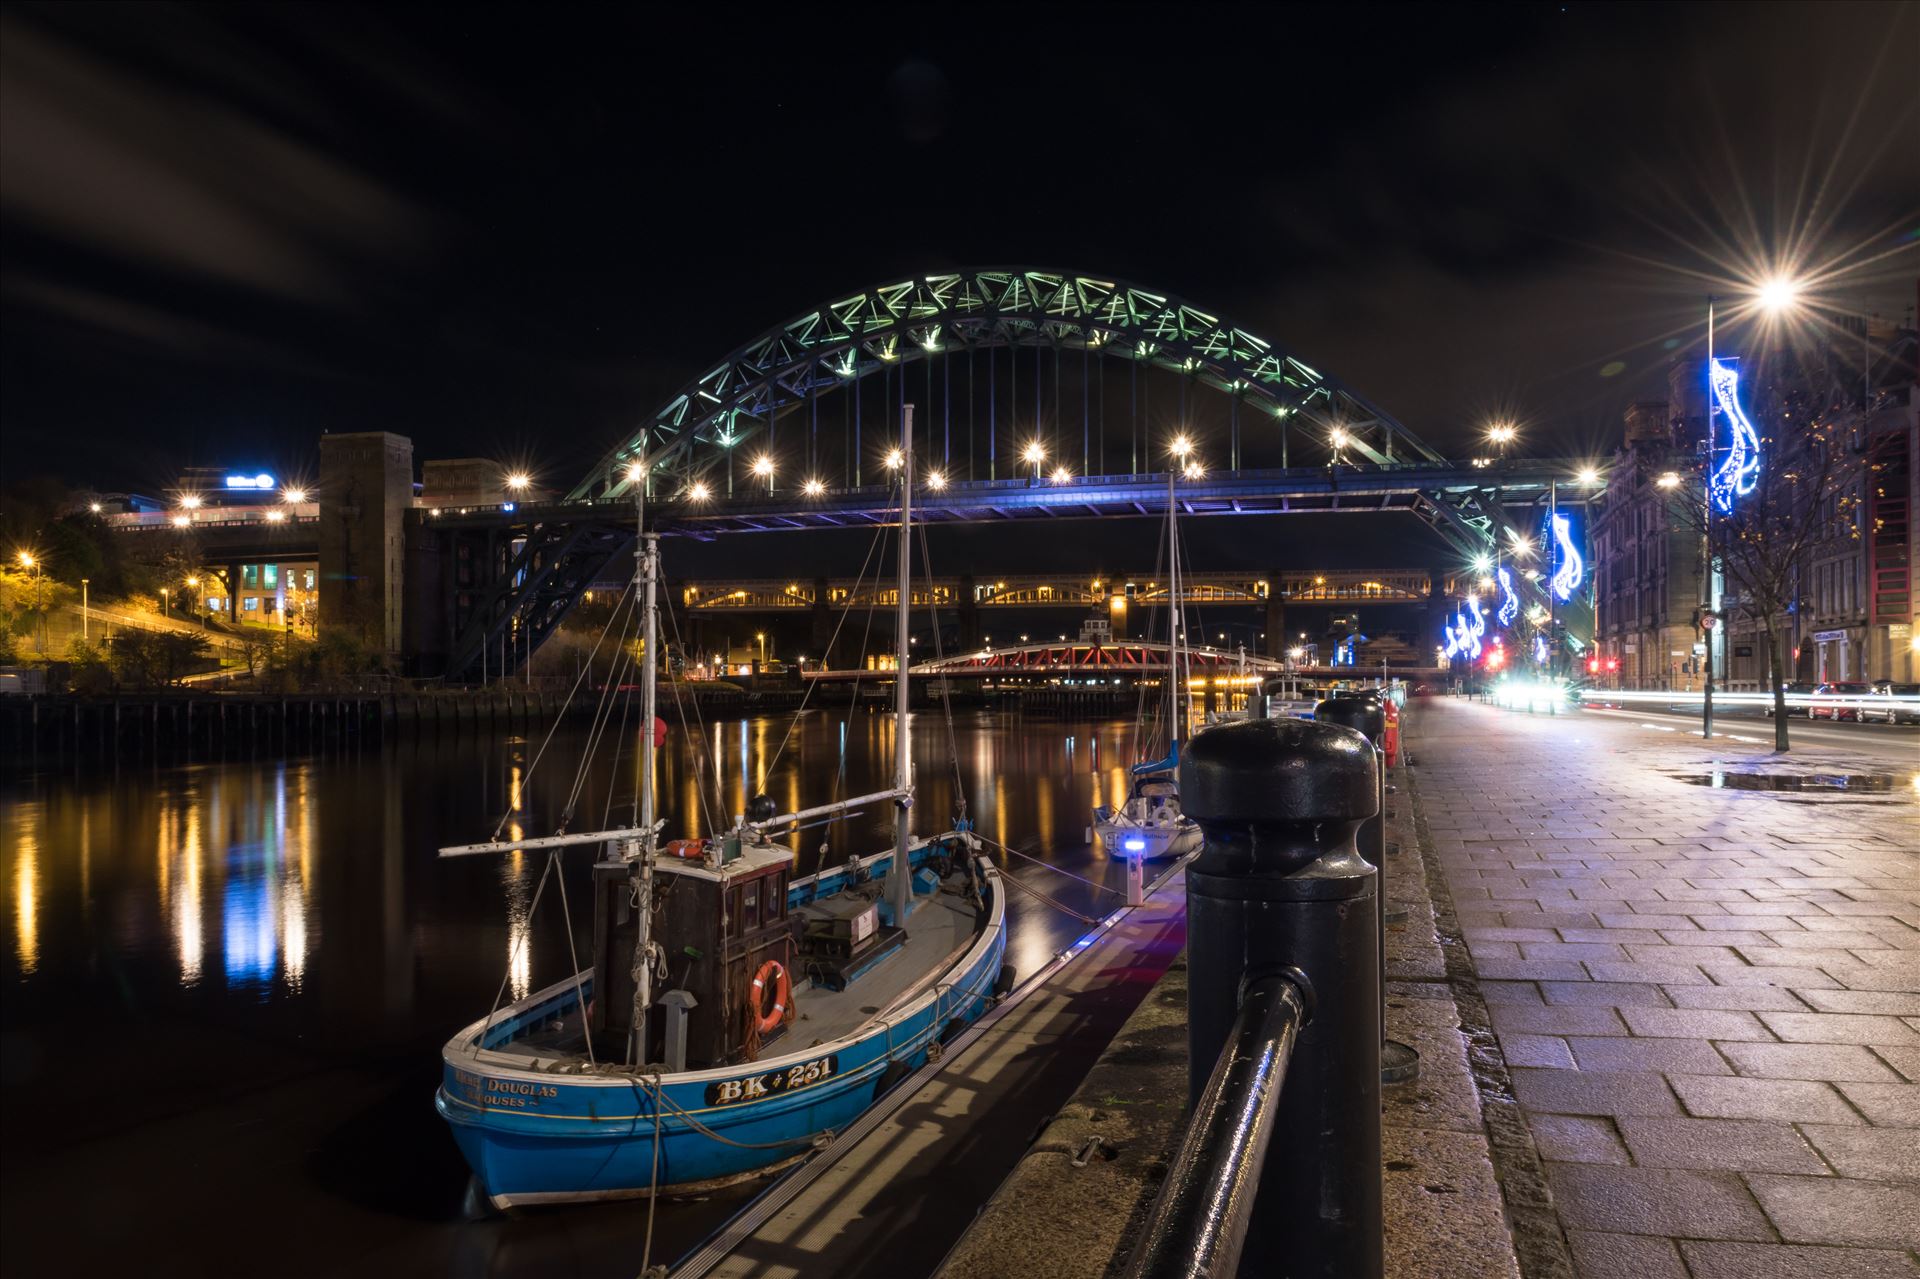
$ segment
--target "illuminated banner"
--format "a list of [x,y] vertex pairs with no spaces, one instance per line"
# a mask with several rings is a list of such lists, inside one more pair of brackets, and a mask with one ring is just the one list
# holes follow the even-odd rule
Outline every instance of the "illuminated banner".
[[231,474],[225,477],[225,487],[230,490],[272,490],[275,486],[275,478],[266,472],[252,475]]
[[1504,628],[1510,628],[1518,615],[1520,604],[1512,582],[1511,574],[1508,568],[1502,566],[1497,569],[1497,576],[1503,595],[1503,600],[1496,614],[1496,621]]
[[1551,582],[1555,596],[1562,601],[1568,601],[1584,580],[1584,562],[1572,538],[1569,517],[1555,513],[1550,516],[1556,563]]
[[1724,516],[1731,513],[1735,499],[1750,494],[1757,483],[1761,462],[1760,440],[1754,428],[1738,402],[1738,371],[1716,358],[1709,363],[1709,381],[1714,404],[1730,423],[1730,437],[1724,462],[1712,472],[1709,489],[1712,507]]

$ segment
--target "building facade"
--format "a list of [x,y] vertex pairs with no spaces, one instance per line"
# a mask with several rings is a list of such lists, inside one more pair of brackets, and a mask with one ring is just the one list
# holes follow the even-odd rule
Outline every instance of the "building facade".
[[1623,442],[1612,460],[1590,535],[1594,558],[1595,654],[1607,685],[1627,689],[1692,689],[1704,679],[1703,654],[1695,618],[1701,599],[1701,549],[1698,534],[1674,514],[1674,479],[1690,467],[1704,430],[1704,399],[1686,393],[1686,383],[1697,383],[1698,361],[1687,361],[1675,366],[1668,400],[1635,403],[1627,410]]

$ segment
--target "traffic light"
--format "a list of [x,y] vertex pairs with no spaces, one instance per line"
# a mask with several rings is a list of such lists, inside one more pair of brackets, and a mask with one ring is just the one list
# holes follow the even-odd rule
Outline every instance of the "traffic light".
[[1619,667],[1619,663],[1617,659],[1613,658],[1608,658],[1606,662],[1606,669],[1610,672],[1616,672]]
[[1486,666],[1491,669],[1498,669],[1504,665],[1505,656],[1503,648],[1497,646],[1490,649],[1485,660]]
[[1597,657],[1590,658],[1587,664],[1590,673],[1597,674],[1600,669],[1600,659]]

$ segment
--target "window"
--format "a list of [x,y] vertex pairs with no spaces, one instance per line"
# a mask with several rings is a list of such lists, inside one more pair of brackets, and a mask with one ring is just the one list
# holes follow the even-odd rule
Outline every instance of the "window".
[[249,564],[242,567],[242,587],[249,589],[257,589],[259,585],[259,565]]
[[277,588],[278,582],[278,566],[274,564],[262,565],[262,586],[269,590]]
[[256,596],[249,596],[244,598],[243,603],[243,610],[250,612],[258,611],[259,603],[259,598]]
[[743,890],[744,894],[744,902],[742,914],[742,929],[751,929],[759,927],[759,894],[761,885],[756,882],[746,886]]
[[307,590],[314,590],[315,582],[315,571],[311,569],[306,569],[303,574],[303,588]]

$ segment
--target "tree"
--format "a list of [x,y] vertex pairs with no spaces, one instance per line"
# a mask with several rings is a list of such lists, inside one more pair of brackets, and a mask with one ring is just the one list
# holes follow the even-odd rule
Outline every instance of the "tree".
[[1769,684],[1773,694],[1775,750],[1790,750],[1785,698],[1784,619],[1799,608],[1810,555],[1826,540],[1859,538],[1860,456],[1852,441],[1854,426],[1851,410],[1813,410],[1805,393],[1784,395],[1772,416],[1778,424],[1761,442],[1760,466],[1750,491],[1733,499],[1731,512],[1712,511],[1702,499],[1705,468],[1696,468],[1692,485],[1676,485],[1673,510],[1679,522],[1704,538],[1727,587],[1722,612],[1741,614],[1757,623],[1764,634]]
[[128,629],[122,631],[112,642],[112,656],[115,672],[123,682],[140,688],[173,687],[185,675],[213,664],[209,643],[203,635],[187,632],[168,632]]

